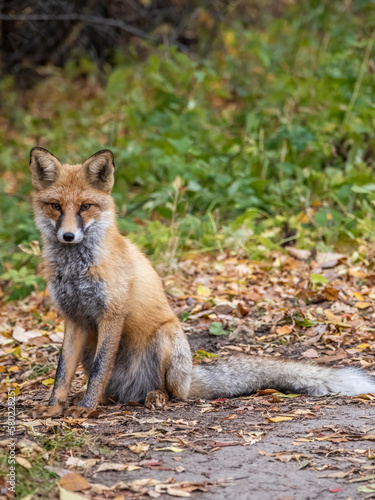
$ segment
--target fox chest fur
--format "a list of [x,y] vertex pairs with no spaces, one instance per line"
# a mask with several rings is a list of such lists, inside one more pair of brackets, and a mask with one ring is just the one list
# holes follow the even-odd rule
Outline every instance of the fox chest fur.
[[96,260],[95,252],[95,248],[88,245],[83,244],[75,246],[68,246],[58,245],[48,250],[51,272],[49,278],[49,289],[52,299],[62,314],[68,319],[82,326],[96,327],[100,317],[106,309],[107,298],[106,287],[104,281],[94,277],[89,273],[90,267],[94,265]]

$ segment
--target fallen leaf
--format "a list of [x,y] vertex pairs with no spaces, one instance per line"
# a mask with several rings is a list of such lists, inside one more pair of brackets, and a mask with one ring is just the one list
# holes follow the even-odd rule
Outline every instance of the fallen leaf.
[[53,342],[57,343],[61,343],[63,342],[64,334],[61,332],[56,332],[58,333],[53,333],[49,335],[50,340]]
[[149,448],[149,445],[144,443],[136,443],[138,444],[128,446],[129,450],[136,454],[139,454],[143,452],[147,452]]
[[292,247],[288,246],[284,248],[294,257],[300,260],[308,260],[311,256],[311,252],[307,250],[298,249],[294,247]]
[[366,493],[375,493],[375,483],[374,483],[358,487],[358,491]]
[[12,337],[19,342],[25,343],[32,338],[41,336],[43,332],[39,330],[33,330],[25,331],[25,329],[19,326],[16,326],[13,332]]
[[132,471],[139,470],[141,467],[134,465],[130,464],[110,463],[102,463],[96,471],[96,472],[113,471]]
[[199,282],[197,289],[197,295],[202,296],[210,296],[211,294],[211,290],[207,287],[206,287],[200,283]]
[[59,481],[59,485],[64,489],[68,491],[82,491],[90,489],[90,485],[85,478],[77,474],[72,473],[63,476]]
[[16,456],[15,459],[18,464],[27,469],[30,469],[32,466],[29,461],[25,458],[24,457]]
[[339,291],[339,290],[332,286],[328,284],[325,288],[324,291],[325,298],[328,300],[333,301],[338,299]]
[[184,450],[180,448],[174,447],[170,446],[172,447],[155,448],[154,447],[154,451],[168,451],[176,453],[180,453],[180,452],[184,451]]
[[42,384],[46,386],[52,385],[54,384],[54,380],[53,378],[49,378],[44,380],[43,379]]
[[334,267],[338,264],[341,259],[345,258],[345,255],[337,253],[329,253],[317,252],[316,259],[317,264],[323,269],[326,269]]
[[292,329],[287,325],[283,325],[285,326],[279,327],[276,330],[276,332],[277,334],[282,335],[288,334],[292,332]]
[[71,491],[69,491],[59,486],[59,499],[62,500],[87,500],[88,497],[86,496],[80,495]]
[[276,416],[278,417],[268,418],[266,419],[270,422],[271,422],[275,423],[280,422],[292,420],[295,418],[292,416]]
[[308,358],[318,358],[319,356],[318,352],[315,349],[311,348],[307,350],[302,354],[303,357]]
[[217,322],[213,321],[210,326],[210,328],[209,330],[211,334],[218,336],[225,335],[229,335],[229,331],[226,331],[224,330],[221,322]]
[[365,343],[362,343],[357,346],[356,345],[356,350],[360,350],[358,351],[365,350],[371,350],[371,346],[369,344]]
[[358,302],[354,304],[357,309],[362,309],[360,310],[366,309],[372,306],[372,304],[367,302]]

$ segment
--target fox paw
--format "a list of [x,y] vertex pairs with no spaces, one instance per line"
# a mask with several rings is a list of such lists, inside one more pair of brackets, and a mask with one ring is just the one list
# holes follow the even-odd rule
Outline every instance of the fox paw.
[[145,399],[145,407],[146,407],[150,409],[157,409],[157,408],[161,409],[165,407],[167,403],[168,399],[167,395],[163,392],[159,390],[155,390],[148,393]]
[[40,406],[34,411],[33,412],[33,416],[34,418],[41,417],[55,417],[61,415],[63,412],[63,405],[61,404],[55,404],[57,405],[45,406]]
[[74,418],[95,418],[100,414],[100,410],[99,410],[95,408],[91,408],[75,406],[71,406],[66,410],[64,414],[67,416]]

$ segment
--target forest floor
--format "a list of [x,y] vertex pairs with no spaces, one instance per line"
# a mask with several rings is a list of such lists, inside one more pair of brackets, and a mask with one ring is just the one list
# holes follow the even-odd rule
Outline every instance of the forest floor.
[[[16,425],[14,435],[9,435],[5,418],[5,430],[0,442],[2,452],[0,488],[0,499],[10,498],[7,481],[9,444],[16,441],[16,498],[60,498],[64,500],[178,497],[225,499],[375,499],[375,395],[313,397],[280,393],[271,388],[246,397],[208,401],[171,401],[164,410],[149,410],[138,404],[101,406],[86,418],[74,418],[68,414],[55,418],[44,417],[38,408],[48,402],[63,334],[63,324],[45,293],[34,293],[24,301],[0,303],[0,362],[2,406],[1,413],[6,417],[10,406],[6,397],[10,389],[16,394]],[[375,373],[375,273],[372,269],[373,249],[364,247],[350,257],[337,254],[312,253],[291,248],[288,253],[273,252],[267,260],[256,262],[224,255],[213,257],[196,256],[181,262],[163,281],[172,306],[181,319],[197,362],[210,363],[217,355],[221,358],[242,353],[259,356],[286,356],[338,367],[356,366]],[[80,367],[73,384],[72,396],[83,388],[84,376]]]

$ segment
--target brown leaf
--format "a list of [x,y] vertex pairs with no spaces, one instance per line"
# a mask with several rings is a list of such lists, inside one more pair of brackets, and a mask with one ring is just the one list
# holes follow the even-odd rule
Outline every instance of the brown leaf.
[[284,325],[284,326],[276,328],[276,333],[280,335],[283,335],[288,334],[292,332],[292,330],[288,325]]
[[332,301],[337,300],[339,294],[339,290],[334,287],[330,285],[327,285],[324,290],[324,294],[326,299]]
[[72,473],[64,476],[60,479],[59,484],[60,486],[66,490],[71,491],[83,491],[91,488],[90,484],[89,484],[85,478],[77,474]]
[[358,309],[362,309],[360,310],[366,309],[372,306],[372,304],[368,302],[357,302],[355,305],[355,307]]
[[294,247],[288,246],[284,248],[294,257],[300,260],[308,260],[311,256],[311,252],[307,250],[298,249]]
[[311,348],[307,350],[302,354],[303,357],[308,358],[315,358],[319,357],[319,354],[315,349]]
[[337,253],[324,253],[318,252],[316,256],[316,260],[318,264],[322,269],[326,269],[331,268],[337,265],[341,259],[345,258],[345,255]]
[[295,418],[292,416],[278,416],[271,418],[267,418],[268,421],[271,422],[275,423],[292,420]]

